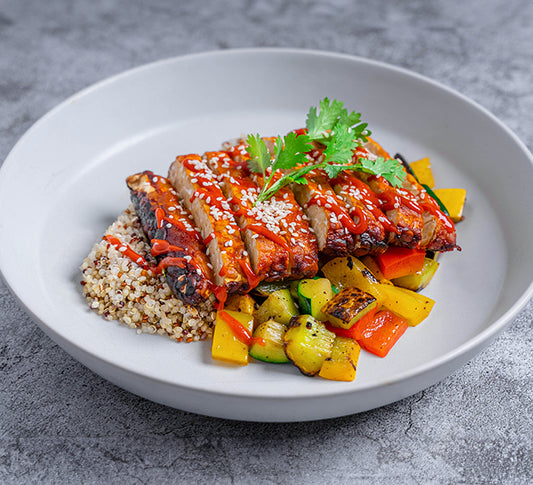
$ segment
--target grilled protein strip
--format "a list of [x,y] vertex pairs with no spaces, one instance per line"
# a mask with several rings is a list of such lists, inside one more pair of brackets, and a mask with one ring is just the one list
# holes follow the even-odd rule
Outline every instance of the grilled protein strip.
[[163,177],[154,175],[152,171],[145,171],[128,177],[126,181],[129,188],[132,201],[145,233],[151,241],[152,253],[160,263],[168,263],[166,267],[166,280],[175,295],[185,303],[193,305],[206,300],[211,293],[210,288],[210,282],[213,276],[211,266],[205,254],[205,249],[198,231],[191,220],[191,215],[182,205],[169,181]]
[[[253,200],[255,207],[248,213],[253,217],[258,219],[260,224],[264,224],[270,233],[270,237],[275,236],[276,240],[282,239],[281,245],[289,252],[290,262],[287,274],[287,279],[296,279],[312,277],[318,272],[318,248],[317,241],[307,217],[302,209],[298,204],[293,193],[289,187],[283,187],[265,201],[256,203],[257,194]],[[225,144],[226,152],[232,158],[234,166],[239,172],[233,171],[234,177],[238,180],[238,176],[252,180],[258,188],[262,188],[264,184],[263,175],[256,173],[251,173],[248,169],[246,161],[250,158],[246,151],[246,144],[245,140],[239,140],[236,145]],[[273,145],[274,138],[263,138],[269,147]],[[275,173],[272,182],[273,184],[281,174]]]
[[251,267],[248,255],[240,235],[240,229],[236,222],[230,206],[220,187],[216,176],[201,157],[196,154],[177,156],[175,161],[169,168],[169,179],[192,214],[197,225],[200,229],[209,256],[214,269],[214,284],[225,287],[228,293],[246,292],[257,283],[257,278]]
[[209,166],[218,176],[222,190],[231,205],[241,232],[254,271],[261,280],[274,281],[287,278],[290,270],[290,253],[284,239],[277,234],[277,226],[272,228],[272,222],[262,206],[254,207],[259,188],[245,172],[239,163],[233,161],[226,152],[221,151],[217,152],[206,152],[204,156]]

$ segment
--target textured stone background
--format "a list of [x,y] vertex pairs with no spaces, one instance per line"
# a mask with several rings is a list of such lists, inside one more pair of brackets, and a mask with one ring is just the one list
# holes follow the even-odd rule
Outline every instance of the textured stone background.
[[[0,483],[147,483],[193,482],[214,483],[448,483],[533,483],[532,301],[492,345],[455,374],[419,394],[383,408],[350,417],[303,424],[249,424],[207,418],[167,408],[129,394],[88,371],[48,339],[27,316],[0,281]],[[70,95],[96,81],[129,68],[158,59],[199,51],[251,46],[284,46],[322,49],[360,55],[408,68],[440,81],[473,98],[505,121],[532,150],[533,146],[533,3],[529,0],[354,2],[340,0],[294,1],[174,2],[170,0],[136,1],[0,0],[0,162],[20,137],[43,114]]]

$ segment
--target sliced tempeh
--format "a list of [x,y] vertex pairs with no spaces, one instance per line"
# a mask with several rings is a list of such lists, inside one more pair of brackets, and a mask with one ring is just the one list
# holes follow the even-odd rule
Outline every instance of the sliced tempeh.
[[187,304],[196,304],[207,299],[211,293],[210,284],[213,277],[212,267],[205,253],[205,248],[198,231],[191,220],[190,214],[182,205],[169,180],[163,177],[154,175],[151,171],[145,171],[128,177],[126,181],[131,193],[132,201],[145,233],[151,241],[153,255],[166,266],[166,280],[175,295]]
[[[265,214],[265,219],[278,226],[279,230],[278,234],[284,238],[291,254],[291,262],[288,278],[293,279],[312,277],[318,272],[318,247],[316,238],[309,224],[307,216],[298,204],[292,191],[287,187],[283,187],[265,202],[256,204],[256,209],[262,209]],[[232,159],[240,168],[243,173],[247,173],[257,186],[263,187],[264,181],[261,174],[249,173],[246,166],[246,162],[249,158],[244,140],[240,140],[234,145],[228,143],[223,146]],[[272,149],[275,138],[263,138],[269,148]],[[279,173],[274,173],[273,184],[280,175]]]
[[[277,224],[272,228],[272,221],[268,221],[262,205],[254,208],[259,188],[247,174],[239,163],[232,160],[226,152],[220,151],[218,152],[206,152],[204,156],[209,166],[219,177],[221,188],[233,208],[236,220],[240,227],[242,236],[245,242],[253,269],[261,280],[274,281],[286,278],[289,274],[290,268],[290,252],[284,238],[280,236]],[[262,234],[262,230],[266,228],[267,232]]]
[[351,254],[355,246],[354,236],[347,227],[354,224],[343,201],[339,199],[331,187],[328,178],[317,169],[306,175],[307,184],[294,184],[293,191],[299,204],[303,207],[317,238],[319,250],[327,257],[333,257],[341,255]]
[[248,255],[240,235],[240,230],[236,222],[230,206],[223,193],[214,174],[198,154],[177,156],[169,171],[169,178],[175,188],[192,214],[207,247],[207,251],[214,268],[215,284],[226,288],[228,293],[245,292],[252,286],[257,283],[257,279],[250,266]]
[[344,171],[331,182],[336,193],[345,203],[353,220],[360,228],[360,234],[354,235],[355,243],[354,250],[352,254],[356,256],[361,256],[368,253],[377,254],[386,250],[388,246],[386,240],[387,236],[387,232],[396,231],[395,227],[386,217],[379,208],[380,202],[369,187],[351,173]]

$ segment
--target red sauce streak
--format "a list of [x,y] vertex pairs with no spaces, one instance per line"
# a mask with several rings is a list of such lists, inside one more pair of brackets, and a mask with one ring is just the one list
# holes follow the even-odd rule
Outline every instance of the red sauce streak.
[[367,216],[361,207],[360,207],[356,205],[351,208],[350,214],[352,217],[356,216],[359,220],[359,221],[356,225],[358,232],[359,230],[358,234],[361,234],[365,232],[368,228],[368,220]]
[[225,276],[228,272],[228,268],[224,265],[220,268],[219,275],[221,277]]
[[174,245],[171,245],[168,241],[159,239],[152,239],[151,242],[152,246],[151,251],[152,256],[157,256],[173,251],[180,251],[182,252],[186,251],[182,248]]
[[152,269],[144,258],[133,250],[130,246],[125,243],[123,243],[117,238],[111,235],[106,235],[102,238],[114,246],[120,252],[126,257],[136,263],[140,266],[145,269]]
[[422,214],[423,210],[416,199],[410,194],[401,195],[394,189],[387,189],[378,196],[381,202],[381,209],[386,211],[391,210],[403,206],[408,208],[419,214]]
[[250,290],[256,287],[260,283],[260,279],[257,275],[253,270],[247,260],[243,260],[239,259],[238,262],[242,270],[246,276],[248,281],[249,289]]
[[284,238],[276,234],[265,227],[257,224],[249,224],[241,229],[241,232],[246,230],[250,230],[267,238],[274,242],[280,246],[288,252],[290,252],[290,248]]
[[252,337],[251,333],[237,320],[225,311],[219,311],[219,315],[228,325],[235,337],[240,341],[246,345],[249,346],[254,343],[257,343],[265,347],[266,343],[263,338]]
[[[326,209],[336,214],[336,215],[339,220],[350,233],[354,234],[360,234],[362,233],[360,224],[355,224],[349,215],[345,210],[332,200],[328,199],[322,194],[316,193],[312,197],[307,204],[308,206],[313,205],[319,205]],[[327,203],[329,207],[325,207]]]
[[223,286],[215,285],[212,283],[210,283],[210,288],[214,295],[217,300],[217,302],[214,307],[218,310],[222,310],[227,299],[227,291],[225,287]]
[[203,241],[204,245],[206,245],[206,246],[216,237],[221,237],[221,235],[219,232],[215,231],[214,231],[206,237]]

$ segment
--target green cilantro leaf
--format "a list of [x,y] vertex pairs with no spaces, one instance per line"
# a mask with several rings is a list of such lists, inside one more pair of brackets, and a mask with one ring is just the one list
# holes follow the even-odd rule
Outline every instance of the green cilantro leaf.
[[353,138],[353,135],[348,127],[344,125],[340,125],[333,131],[325,150],[324,149],[325,162],[346,163],[352,162],[353,152],[358,145],[357,140]]
[[276,150],[276,159],[272,166],[273,170],[278,169],[287,169],[292,168],[300,164],[307,162],[306,153],[312,150],[313,146],[310,144],[309,137],[305,135],[298,136],[293,131],[284,137],[284,144],[282,144],[283,148],[278,153]]
[[400,162],[397,160],[390,159],[386,160],[382,157],[379,157],[375,160],[371,160],[363,158],[359,158],[360,166],[358,170],[375,175],[381,176],[391,184],[396,187],[400,187],[407,176]]
[[258,134],[254,135],[249,134],[247,138],[247,145],[246,150],[251,157],[248,161],[248,165],[250,170],[255,173],[262,173],[265,177],[266,170],[271,164],[271,156],[265,143]]

